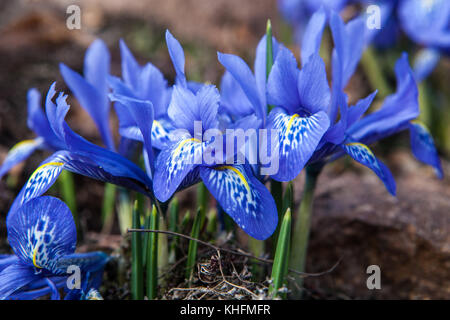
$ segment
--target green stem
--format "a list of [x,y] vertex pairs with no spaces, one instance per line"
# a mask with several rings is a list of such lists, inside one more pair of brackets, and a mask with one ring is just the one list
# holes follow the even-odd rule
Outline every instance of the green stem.
[[375,51],[372,47],[368,47],[363,54],[361,60],[361,64],[367,77],[370,84],[373,90],[378,90],[378,97],[383,99],[390,94],[390,87],[383,73],[382,65],[378,59],[376,55]]
[[106,183],[104,188],[104,192],[102,210],[102,222],[103,224],[102,231],[106,233],[110,233],[114,222],[114,210],[116,190],[116,186],[112,184]]
[[281,223],[280,236],[277,245],[271,277],[272,283],[269,287],[269,294],[272,296],[276,296],[280,293],[278,291],[286,282],[286,276],[288,272],[288,260],[290,248],[291,228],[291,211],[289,207],[286,212],[282,221],[279,222]]
[[[151,300],[156,298],[157,294],[158,274],[158,233],[151,233],[149,237],[148,246],[148,251],[146,267],[147,267],[147,298]],[[159,216],[158,210],[157,210],[155,205],[153,205],[151,215],[150,222],[150,226],[152,230],[158,230]]]
[[[321,171],[306,167],[306,177],[302,200],[294,226],[291,247],[292,249],[290,259],[290,268],[301,272],[305,272],[305,266],[307,251],[310,229],[310,221],[312,212],[314,193],[318,176]],[[299,277],[296,281],[299,288],[303,287],[303,278]],[[298,298],[301,298],[301,293],[299,293]]]
[[70,209],[72,213],[78,232],[79,236],[81,236],[80,222],[78,217],[74,184],[73,175],[70,171],[63,170],[60,175],[58,179],[59,187],[62,197],[64,201]]
[[[133,233],[132,236],[132,285],[131,283],[132,299],[135,300],[143,300],[143,284],[144,286],[143,278],[142,241],[142,235],[139,233]],[[141,225],[140,220],[140,213],[138,208],[137,200],[134,205],[132,223],[132,227],[135,229],[140,229]]]
[[[253,256],[258,257],[262,257],[265,251],[265,241],[261,240],[258,240],[251,237],[249,237],[248,244],[249,250],[252,254]],[[256,283],[257,282],[264,278],[263,271],[263,267],[261,266],[259,261],[255,259],[251,259],[251,270],[253,279]]]
[[[178,225],[179,209],[179,205],[178,198],[174,197],[171,202],[169,208],[169,230],[173,232],[178,232]],[[169,262],[174,263],[175,263],[176,253],[177,241],[178,237],[174,237],[171,241],[169,252]]]
[[[195,266],[197,256],[198,242],[196,241],[190,240],[189,243],[187,261],[186,268],[186,272],[185,277],[190,281],[192,274],[192,272]],[[201,226],[201,222],[205,219],[202,215],[203,211],[200,206],[197,211],[197,215],[195,216],[192,228],[191,235],[192,238],[198,239],[200,234]]]
[[432,113],[429,94],[426,82],[421,82],[418,87],[419,91],[419,101],[420,111],[419,120],[424,123],[427,127],[431,128],[432,116],[431,118]]
[[132,223],[132,203],[130,199],[130,196],[127,189],[121,188],[119,190],[118,212],[119,229],[120,229],[122,235],[125,235],[127,233],[127,229],[131,227]]
[[[281,222],[283,218],[283,187],[282,182],[271,180],[270,183],[270,189],[276,205],[278,214],[278,221]],[[276,247],[276,240],[278,236],[280,226],[280,222],[276,229],[272,238],[274,243],[274,247]]]
[[200,230],[203,226],[205,221],[208,201],[208,191],[206,187],[203,182],[200,182],[197,187],[197,207],[201,210],[201,214],[200,214],[202,219],[200,225]]

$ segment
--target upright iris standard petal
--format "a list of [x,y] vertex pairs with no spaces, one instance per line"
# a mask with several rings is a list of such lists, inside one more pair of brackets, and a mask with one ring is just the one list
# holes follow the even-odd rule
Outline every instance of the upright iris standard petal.
[[27,265],[26,265],[19,262],[12,264],[0,272],[0,300],[5,300],[12,294],[18,290],[26,286],[33,281],[39,278],[39,276],[35,274],[33,268]]
[[121,55],[121,64],[122,76],[126,83],[132,88],[137,88],[139,84],[139,79],[140,67],[131,52],[128,48],[122,38],[119,43]]
[[[141,131],[129,109],[126,105],[116,101],[114,105],[119,121],[119,132],[121,136],[129,139],[144,142],[144,139]],[[164,116],[158,115],[161,117],[157,121],[157,113],[161,113],[161,110],[157,111],[157,106],[153,105],[151,98],[150,101],[140,102],[145,104],[152,103],[155,118],[151,127],[151,138],[152,146],[158,149],[162,149],[169,141],[169,134],[173,127],[173,126],[167,118],[166,114],[167,110],[166,106],[164,110]],[[110,77],[109,80],[110,85],[113,91],[113,96],[109,97],[119,96],[123,96],[124,99],[128,99],[134,100],[135,96],[131,89],[126,86],[122,81],[115,77]]]
[[314,54],[318,54],[322,38],[322,34],[327,20],[326,12],[322,7],[318,11],[313,14],[308,23],[302,40],[301,51],[301,63],[303,68],[308,61],[310,57]]
[[[154,117],[153,104],[149,101],[145,101],[132,98],[120,95],[111,94],[110,96],[113,101],[117,101],[126,107],[127,107],[134,121],[137,125],[142,135],[145,149],[149,160],[153,166],[152,134],[152,128]],[[152,167],[150,172],[154,172]]]
[[305,65],[305,67],[300,70],[298,82],[298,88],[300,100],[300,105],[310,113],[314,113],[327,110],[330,102],[330,91],[327,80],[325,65],[319,55],[313,54]]
[[173,64],[176,71],[177,77],[177,81],[181,86],[187,87],[187,83],[185,73],[185,60],[184,51],[181,45],[175,37],[166,29],[166,41],[170,56]]
[[378,160],[372,152],[366,145],[359,143],[348,143],[341,145],[343,150],[348,154],[356,161],[369,168],[381,179],[390,193],[395,196],[396,192],[396,185],[393,177],[390,171],[382,162]]
[[109,74],[110,70],[110,55],[107,47],[105,43],[100,39],[96,39],[89,47],[86,52],[84,63],[84,70],[83,70],[86,81],[96,88],[98,92],[103,93],[102,97],[102,101],[105,105],[107,103],[107,99],[105,94],[108,89],[107,82],[107,78]]
[[239,57],[234,55],[228,54],[218,53],[218,57],[219,61],[227,70],[234,78],[240,85],[245,93],[248,99],[252,104],[256,113],[261,119],[265,119],[265,111],[260,100],[257,86],[255,78],[247,64]]
[[195,138],[186,138],[188,139],[183,139],[162,150],[156,159],[153,186],[155,195],[159,200],[164,202],[168,200],[179,187],[185,178],[196,166],[202,162],[202,153],[206,145],[206,144]]
[[25,140],[20,142],[13,147],[8,153],[4,161],[0,167],[0,179],[10,170],[16,165],[25,160],[36,150],[40,148],[45,144],[43,138],[38,138],[33,140]]
[[360,17],[352,20],[345,25],[343,21],[337,13],[333,12],[330,18],[330,25],[335,46],[335,50],[341,65],[341,78],[340,82],[341,86],[339,89],[343,90],[350,78],[353,74],[360,59],[363,52],[364,44],[364,33],[366,20],[365,17]]
[[220,90],[221,99],[220,104],[225,110],[228,114],[232,116],[243,117],[254,113],[254,107],[250,102],[239,84],[227,70],[221,79]]
[[175,85],[173,90],[172,99],[168,109],[168,114],[174,125],[178,128],[187,130],[192,135],[194,134],[195,124],[196,121],[201,121],[202,127],[205,130],[216,127],[217,125],[216,118],[218,110],[220,97],[219,93],[215,86],[209,85],[205,85],[195,94],[189,90],[181,86]]
[[99,92],[96,87],[88,82],[80,75],[63,64],[60,65],[60,70],[68,86],[72,91],[82,107],[88,112],[96,124],[104,142],[107,147],[112,150],[114,149],[114,145],[109,124],[109,102],[107,99],[107,92]]
[[297,63],[294,56],[291,51],[286,48],[281,47],[276,58],[267,82],[268,99],[268,103],[273,105],[280,106],[293,113],[297,111],[300,105],[300,98],[297,83],[299,75],[299,71],[297,67]]
[[84,78],[63,64],[60,65],[60,69],[66,83],[80,103],[83,108],[89,113],[98,128],[104,142],[109,149],[114,150],[114,143],[109,123],[109,118],[110,104],[107,97],[108,89],[107,82],[107,78],[109,74],[110,62],[110,57],[109,52],[106,46],[102,41],[98,39],[91,44],[86,53],[84,64]]
[[236,165],[232,166],[224,165],[226,166],[206,167],[200,167],[200,173],[201,177],[206,186],[211,193],[217,200],[225,212],[229,214],[238,225],[248,234],[258,240],[263,240],[269,238],[276,228],[278,221],[278,217],[275,202],[270,193],[263,184],[256,179],[251,172],[242,165]]
[[63,256],[74,252],[76,244],[76,228],[70,211],[66,204],[58,199],[51,197],[42,196],[31,200],[20,207],[17,213],[12,216],[8,221],[8,240],[16,255],[20,258],[22,262],[38,269],[45,269],[57,274],[63,272],[59,272],[55,267],[56,260]]
[[61,141],[56,137],[41,106],[41,96],[39,92],[35,89],[30,89],[27,94],[27,110],[28,114],[27,123],[28,127],[40,137],[42,137],[45,141],[46,146],[51,148],[55,150],[62,147]]
[[270,113],[268,120],[268,128],[277,130],[279,140],[277,145],[277,149],[279,158],[279,172],[271,177],[278,181],[289,181],[294,179],[300,172],[306,164],[314,152],[322,137],[327,130],[330,124],[327,114],[322,111],[316,113],[308,117],[302,117],[297,114],[291,115],[286,114],[279,107]]
[[422,123],[418,121],[411,121],[409,124],[410,137],[411,145],[412,152],[418,160],[435,168],[437,176],[441,179],[443,178],[443,172],[440,160],[432,137],[430,133],[426,127]]
[[369,144],[375,141],[388,136],[400,130],[405,129],[410,121],[417,118],[419,114],[418,91],[413,73],[408,63],[408,57],[404,53],[401,58],[397,61],[395,69],[397,81],[397,92],[387,97],[380,109],[366,116],[349,127],[347,132],[354,140]]

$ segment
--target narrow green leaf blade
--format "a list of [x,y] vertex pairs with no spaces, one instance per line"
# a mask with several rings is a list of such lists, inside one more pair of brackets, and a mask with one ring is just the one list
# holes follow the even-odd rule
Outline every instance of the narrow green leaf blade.
[[[196,262],[197,254],[198,243],[197,241],[189,240],[188,254],[186,268],[186,278],[189,279],[191,278],[192,272]],[[198,208],[197,213],[197,215],[195,216],[193,225],[191,233],[191,237],[197,239],[199,238],[200,230],[201,223],[203,219],[202,214],[203,210],[200,208]]]
[[[156,232],[152,232],[149,237],[148,245],[147,266],[147,295],[148,299],[155,299],[157,294],[158,274],[158,236]],[[154,230],[158,230],[159,214],[157,210],[155,205],[153,205],[151,214],[150,219],[150,229]]]
[[269,293],[274,296],[278,296],[278,291],[283,285],[286,281],[286,277],[288,269],[289,257],[290,242],[291,234],[291,211],[289,207],[284,216],[280,230],[274,262],[271,275],[272,283],[269,288]]
[[[132,282],[131,285],[132,299],[137,300],[142,300],[143,298],[144,281],[143,277],[142,256],[142,235],[138,232],[132,232],[132,273],[131,278]],[[140,229],[141,226],[140,221],[140,214],[138,210],[138,205],[136,200],[133,209],[132,227],[135,229]]]

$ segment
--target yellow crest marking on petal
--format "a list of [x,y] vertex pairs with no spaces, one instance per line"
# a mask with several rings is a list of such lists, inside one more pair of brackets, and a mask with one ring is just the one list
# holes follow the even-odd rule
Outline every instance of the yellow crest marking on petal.
[[47,166],[61,166],[65,164],[61,162],[48,162],[50,163],[46,163],[40,166],[34,171],[29,180],[30,180],[42,169]]
[[34,250],[33,255],[33,265],[37,268],[42,269],[42,266],[41,268],[38,264],[37,266],[36,259],[38,248],[37,246]]
[[160,130],[163,130],[165,132],[166,131],[162,125],[158,120],[153,120],[153,125],[160,128]]
[[372,152],[367,145],[361,143],[355,142],[353,143],[349,143],[345,145],[348,146],[357,146],[361,147],[365,149],[371,154],[373,154]]
[[241,180],[244,184],[248,191],[249,190],[250,190],[249,184],[248,183],[244,176],[239,170],[232,166],[224,165],[226,166],[221,166],[214,169],[217,170],[221,171],[226,170],[231,170],[236,173]]
[[27,139],[29,140],[24,140],[18,143],[11,148],[11,152],[12,151],[24,145],[28,144],[33,145],[37,144],[37,142],[36,141],[32,139]]
[[288,135],[293,123],[294,119],[300,116],[298,114],[294,114],[289,120],[287,126],[285,135],[287,136]]
[[190,139],[186,139],[181,142],[177,147],[174,152],[175,155],[178,155],[182,147],[187,143],[191,141],[195,141],[196,142],[201,143],[201,140],[200,140],[196,138],[188,138]]

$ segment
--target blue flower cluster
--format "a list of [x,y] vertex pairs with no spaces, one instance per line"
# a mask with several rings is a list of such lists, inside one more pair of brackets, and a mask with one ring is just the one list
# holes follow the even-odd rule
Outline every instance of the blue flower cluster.
[[[312,15],[303,35],[300,68],[292,52],[275,39],[271,39],[274,62],[269,74],[268,67],[267,37],[263,37],[257,46],[253,72],[242,59],[234,55],[219,53],[218,60],[226,69],[219,90],[213,85],[188,81],[185,72],[185,55],[182,47],[170,32],[166,31],[166,43],[176,74],[175,83],[171,86],[154,64],[139,65],[125,43],[121,40],[122,74],[119,78],[110,74],[110,55],[104,43],[97,39],[86,52],[83,77],[62,63],[59,69],[65,81],[83,108],[90,114],[100,133],[105,147],[94,145],[74,132],[64,120],[70,108],[63,93],[56,94],[55,83],[51,85],[42,110],[39,93],[33,89],[28,92],[28,125],[37,135],[36,139],[18,144],[10,152],[0,169],[0,176],[40,147],[54,152],[36,169],[18,195],[11,208],[7,219],[9,239],[16,255],[0,260],[0,297],[31,297],[40,284],[45,292],[54,292],[65,278],[64,267],[78,259],[84,272],[92,280],[108,258],[98,253],[82,255],[72,254],[75,247],[75,230],[68,209],[58,200],[42,196],[56,180],[62,171],[66,170],[143,193],[155,201],[167,202],[178,191],[202,181],[226,213],[249,235],[260,240],[270,237],[276,228],[278,217],[275,201],[265,185],[268,180],[291,181],[308,165],[321,166],[346,154],[375,172],[391,194],[395,195],[395,182],[389,170],[366,145],[405,129],[410,131],[413,154],[420,160],[434,167],[440,177],[442,171],[432,138],[425,127],[415,120],[419,114],[417,85],[405,53],[396,63],[397,90],[374,112],[364,116],[376,95],[376,91],[350,107],[344,88],[355,71],[365,46],[364,20],[355,19],[345,24],[337,13],[321,9]],[[330,27],[334,41],[331,88],[328,81],[325,65],[318,53],[323,31],[326,26]],[[257,135],[255,139],[245,136],[241,145],[229,147],[222,139],[239,132],[251,130],[267,133],[276,132],[274,142],[264,134]],[[116,148],[109,124],[110,111],[112,103],[119,120],[120,145]],[[260,155],[264,147],[270,161],[277,161],[277,169],[273,172],[264,171],[267,164]],[[145,169],[139,167],[131,152],[136,145],[141,146]],[[238,159],[243,149],[248,150],[243,159]],[[97,286],[89,282],[84,292]],[[214,161],[207,161],[204,154],[209,154]]]
[[[391,47],[398,42],[399,37],[402,33],[419,46],[424,47],[417,56],[414,67],[416,80],[420,81],[427,77],[436,66],[442,54],[448,55],[450,48],[450,2],[446,0],[320,0],[278,0],[279,8],[284,17],[295,29],[297,40],[301,42],[308,19],[315,12],[321,8],[328,12],[335,11],[340,11],[351,5],[360,5],[368,10],[360,14],[366,22],[371,14],[377,14],[380,24],[377,28],[369,29],[367,24],[363,25],[366,35],[366,44],[372,43],[381,48]],[[377,10],[371,10],[370,6],[376,6]]]

